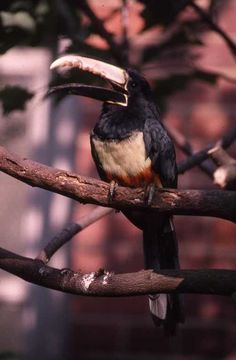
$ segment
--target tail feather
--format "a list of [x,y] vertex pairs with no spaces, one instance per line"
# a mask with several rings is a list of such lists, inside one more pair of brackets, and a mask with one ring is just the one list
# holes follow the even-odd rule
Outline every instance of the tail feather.
[[[148,269],[152,269],[157,271],[161,269],[179,269],[178,250],[174,226],[171,218],[163,217],[159,216],[158,219],[150,219],[143,229],[144,241],[144,246],[145,268]],[[157,326],[163,325],[165,332],[169,335],[175,334],[179,322],[184,322],[180,296],[177,294],[158,294],[149,296],[149,303],[150,311],[154,321]]]
[[[161,269],[179,269],[178,246],[173,222],[171,217],[159,214],[157,219],[156,214],[149,213],[148,216],[143,217],[143,212],[131,210],[133,211],[124,211],[125,216],[136,226],[143,231],[143,240],[145,268],[148,269],[152,269],[157,271]],[[182,305],[181,296],[177,294],[157,294],[149,296],[149,305],[151,314],[154,321],[155,325],[160,326],[162,325],[166,334],[171,335],[175,334],[178,324],[184,322],[184,315],[182,309]]]
[[160,319],[160,320],[164,320],[166,318],[167,312],[167,295],[165,294],[159,294],[157,295],[150,295],[149,298],[149,306],[151,314],[156,317]]

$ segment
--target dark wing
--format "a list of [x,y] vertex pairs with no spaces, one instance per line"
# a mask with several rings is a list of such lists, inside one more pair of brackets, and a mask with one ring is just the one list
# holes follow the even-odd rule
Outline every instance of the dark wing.
[[146,112],[146,119],[144,129],[144,140],[147,153],[147,156],[149,156],[152,162],[152,166],[153,170],[156,174],[160,176],[161,181],[164,187],[177,187],[177,171],[175,149],[173,143],[163,125],[160,120],[160,115],[154,104],[150,104]]

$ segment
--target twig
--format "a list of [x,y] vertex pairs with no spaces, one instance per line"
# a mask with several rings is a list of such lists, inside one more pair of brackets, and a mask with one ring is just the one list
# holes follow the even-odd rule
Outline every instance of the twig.
[[117,187],[112,202],[109,199],[109,184],[102,181],[82,176],[66,171],[55,169],[33,161],[21,158],[16,155],[10,153],[2,147],[0,147],[0,170],[32,186],[36,186],[66,196],[82,203],[90,203],[106,207],[111,207],[116,209],[123,210],[128,208],[139,209],[143,211],[158,212],[166,212],[170,214],[182,215],[211,216],[225,219],[236,222],[236,192],[215,190],[203,191],[205,190],[183,190],[159,189],[153,197],[152,206],[147,206],[145,199],[145,189],[141,188],[137,188],[133,189],[125,187]]
[[[170,135],[179,149],[180,149],[186,154],[190,156],[194,155],[194,152],[190,142],[189,142],[183,134],[176,129],[171,127],[168,127],[166,124],[166,127]],[[214,170],[210,164],[206,163],[201,163],[197,165],[199,166],[199,168],[205,173],[212,178],[212,177]]]
[[51,239],[49,241],[42,251],[41,251],[37,257],[37,259],[47,263],[59,248],[60,248],[66,243],[74,236],[87,227],[113,211],[113,209],[109,208],[97,207],[88,214],[82,217],[75,223],[70,224],[59,233]]
[[194,167],[200,164],[204,161],[209,157],[209,150],[216,146],[217,145],[221,145],[223,149],[225,149],[229,147],[233,142],[236,138],[236,127],[234,128],[229,130],[222,138],[222,139],[215,144],[210,144],[203,149],[193,155],[185,160],[181,161],[178,165],[178,173],[181,174]]
[[219,25],[215,23],[209,14],[208,14],[199,6],[193,1],[189,0],[191,1],[188,1],[189,5],[190,6],[195,10],[204,22],[208,24],[208,25],[212,30],[220,35],[224,40],[228,46],[231,52],[235,57],[236,55],[236,45],[232,39],[223,31]]
[[78,295],[110,297],[135,296],[140,295],[160,293],[186,293],[205,294],[232,295],[236,290],[236,270],[221,270],[217,269],[197,270],[161,270],[155,273],[151,270],[141,271],[133,273],[119,274],[114,274],[103,270],[93,273],[84,274],[79,272],[74,272],[68,269],[59,270],[45,265],[42,261],[32,259],[17,255],[4,249],[0,249],[0,268],[29,282],[48,288]]

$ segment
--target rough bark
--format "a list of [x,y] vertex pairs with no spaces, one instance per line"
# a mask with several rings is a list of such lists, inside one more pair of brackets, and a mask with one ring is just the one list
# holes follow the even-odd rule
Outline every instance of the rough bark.
[[159,293],[186,293],[207,294],[230,295],[236,291],[236,270],[222,270],[218,269],[196,270],[160,270],[157,274],[150,270],[143,270],[135,273],[115,274],[102,270],[96,273],[91,273],[85,274],[78,272],[74,272],[68,269],[59,270],[45,265],[42,261],[23,257],[8,251],[0,248],[0,268],[9,272],[27,281],[38,285],[72,294],[93,296],[112,297],[130,296]]
[[145,198],[145,191],[141,188],[132,189],[124,187],[118,187],[115,192],[113,200],[109,202],[109,185],[103,181],[81,176],[70,172],[52,168],[27,159],[23,159],[15,155],[10,153],[5,149],[0,146],[0,170],[32,186],[36,186],[69,197],[82,203],[89,203],[118,209],[137,208],[147,211],[168,212],[169,214],[182,215],[207,216],[223,218],[236,223],[236,193],[231,191],[209,190],[188,190],[162,189],[158,190],[154,196],[151,207],[146,205]]

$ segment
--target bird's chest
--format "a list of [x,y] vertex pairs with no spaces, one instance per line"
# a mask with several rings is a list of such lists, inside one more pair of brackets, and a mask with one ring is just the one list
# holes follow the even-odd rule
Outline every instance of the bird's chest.
[[108,181],[115,180],[123,185],[132,186],[140,186],[147,182],[151,182],[153,176],[151,168],[151,161],[149,157],[147,157],[142,131],[137,131],[129,137],[121,140],[102,140],[92,136],[91,141],[100,165],[105,173]]

